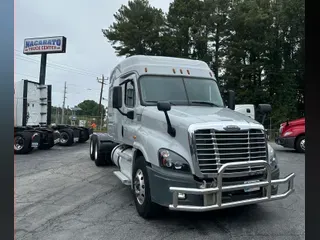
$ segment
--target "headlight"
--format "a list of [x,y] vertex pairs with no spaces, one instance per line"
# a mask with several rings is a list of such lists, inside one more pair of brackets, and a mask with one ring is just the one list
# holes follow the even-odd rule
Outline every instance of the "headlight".
[[165,149],[160,149],[158,153],[159,161],[159,163],[161,167],[173,170],[186,172],[190,172],[190,168],[189,164],[183,157],[172,151]]
[[276,154],[274,150],[270,145],[269,143],[268,145],[268,159],[269,157],[268,161],[270,162],[268,162],[272,167],[276,167],[278,164],[278,162]]
[[286,132],[286,134],[285,132],[283,136],[285,137],[288,136],[292,134],[292,132]]

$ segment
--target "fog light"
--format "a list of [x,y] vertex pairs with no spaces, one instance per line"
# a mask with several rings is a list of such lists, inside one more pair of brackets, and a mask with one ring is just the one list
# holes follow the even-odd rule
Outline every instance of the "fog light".
[[184,193],[178,193],[178,199],[185,199],[186,197]]

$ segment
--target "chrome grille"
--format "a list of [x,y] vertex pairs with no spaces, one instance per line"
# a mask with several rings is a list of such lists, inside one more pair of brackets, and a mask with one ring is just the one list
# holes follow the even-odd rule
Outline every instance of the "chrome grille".
[[[204,174],[208,174],[217,173],[220,166],[228,162],[258,160],[266,160],[267,156],[267,148],[265,135],[262,130],[255,129],[235,131],[217,131],[210,129],[195,130],[196,151],[196,155],[200,170]],[[258,166],[256,167],[234,168],[226,170],[225,173],[243,173],[264,170],[263,166]]]

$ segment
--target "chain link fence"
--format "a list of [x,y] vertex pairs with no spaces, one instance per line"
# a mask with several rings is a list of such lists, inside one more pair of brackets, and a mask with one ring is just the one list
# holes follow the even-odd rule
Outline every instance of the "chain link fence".
[[[51,123],[59,124],[64,123],[64,124],[81,126],[88,127],[93,127],[95,132],[105,132],[107,129],[107,123],[106,119],[102,119],[102,123],[101,120],[101,116],[76,116],[76,118],[72,118],[72,115],[68,115],[67,113],[64,117],[64,121],[62,123],[61,114],[52,114],[51,121]],[[266,118],[264,122],[264,126],[267,131],[268,131],[268,135],[269,141],[274,141],[277,136],[278,138],[279,132],[279,126],[278,122],[274,121],[272,121],[272,118]]]
[[106,131],[107,127],[107,124],[106,119],[102,119],[102,122],[101,120],[101,116],[79,116],[65,115],[63,120],[62,122],[62,118],[61,114],[52,114],[51,117],[51,123],[54,124],[65,124],[78,126],[87,127],[93,127],[94,131],[102,131],[100,132]]

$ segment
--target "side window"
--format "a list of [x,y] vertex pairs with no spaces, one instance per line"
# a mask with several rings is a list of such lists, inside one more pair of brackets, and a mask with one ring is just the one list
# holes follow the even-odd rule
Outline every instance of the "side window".
[[130,108],[134,108],[135,104],[135,91],[134,84],[133,82],[129,82],[125,84],[125,103],[126,107]]

